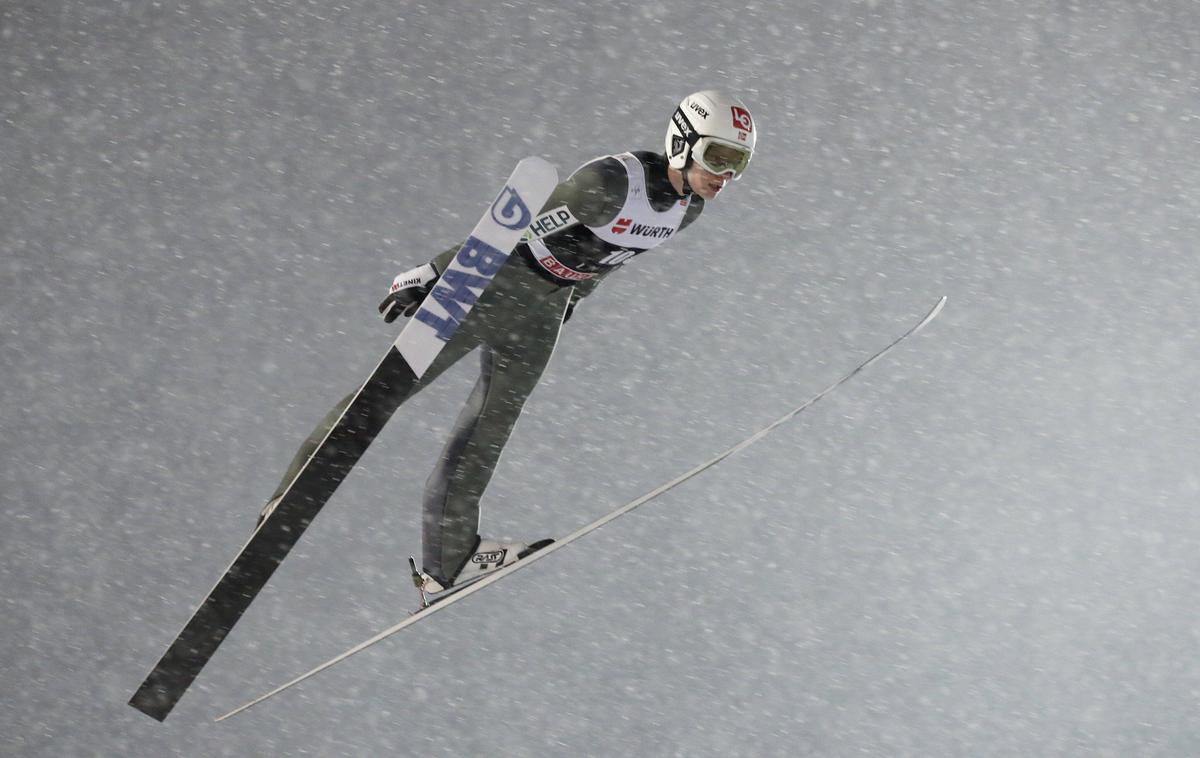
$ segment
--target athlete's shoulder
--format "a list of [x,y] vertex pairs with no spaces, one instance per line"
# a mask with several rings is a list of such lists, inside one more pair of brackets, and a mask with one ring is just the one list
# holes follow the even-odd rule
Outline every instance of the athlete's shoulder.
[[623,164],[615,156],[607,155],[590,160],[582,165],[556,187],[546,207],[566,205],[578,220],[588,226],[602,226],[612,221],[623,206],[628,189],[628,175]]
[[623,164],[615,155],[604,155],[585,162],[569,176],[566,181],[580,187],[586,187],[599,191],[609,191],[623,194],[627,188],[628,176]]
[[668,165],[665,155],[659,152],[644,150],[629,151],[643,166],[650,170],[666,172]]

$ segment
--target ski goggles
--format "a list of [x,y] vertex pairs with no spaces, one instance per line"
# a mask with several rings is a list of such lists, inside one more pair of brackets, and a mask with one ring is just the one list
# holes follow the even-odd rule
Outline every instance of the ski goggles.
[[692,157],[702,168],[714,174],[719,175],[731,173],[734,179],[739,178],[748,164],[752,153],[744,147],[736,145],[710,137],[702,136],[696,142],[692,150]]

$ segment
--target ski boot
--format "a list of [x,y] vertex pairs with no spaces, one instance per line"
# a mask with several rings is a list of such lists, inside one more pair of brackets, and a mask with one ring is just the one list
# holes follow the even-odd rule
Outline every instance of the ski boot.
[[443,582],[417,567],[414,557],[409,559],[413,582],[421,595],[421,608],[427,607],[505,566],[509,565],[553,543],[554,539],[542,539],[531,544],[519,543],[502,543],[477,537],[475,547],[465,564],[449,582]]

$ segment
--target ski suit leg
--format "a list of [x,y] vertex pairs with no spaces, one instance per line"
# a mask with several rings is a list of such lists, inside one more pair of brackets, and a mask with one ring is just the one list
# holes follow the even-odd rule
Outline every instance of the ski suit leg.
[[457,574],[474,548],[479,526],[479,501],[491,477],[527,398],[538,382],[555,348],[571,289],[565,288],[539,303],[536,308],[509,322],[504,330],[491,334],[481,348],[481,371],[472,393],[461,412],[438,464],[427,481],[423,509],[423,568],[443,583]]
[[[356,395],[357,390],[345,397],[331,409],[304,441],[294,456],[275,491],[268,500],[268,502],[282,496],[340,418]],[[447,344],[424,375],[397,403],[402,404],[434,380],[443,372],[468,353],[479,343],[464,323],[463,331]]]
[[279,484],[267,501],[270,502],[282,496],[321,442],[340,418],[354,397],[357,392],[352,392],[346,396],[330,410],[303,442],[289,464]]

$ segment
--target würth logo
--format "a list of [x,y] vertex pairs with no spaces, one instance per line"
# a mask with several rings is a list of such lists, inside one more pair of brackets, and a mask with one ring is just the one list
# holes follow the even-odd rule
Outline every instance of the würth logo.
[[664,239],[671,236],[676,229],[671,226],[651,226],[640,224],[632,224],[629,228],[630,234],[633,236],[650,237]]
[[733,126],[737,129],[742,130],[748,133],[753,131],[752,121],[749,113],[745,109],[738,106],[731,106]]
[[633,220],[629,218],[619,218],[612,228],[612,231],[617,234],[622,234],[627,231]]

